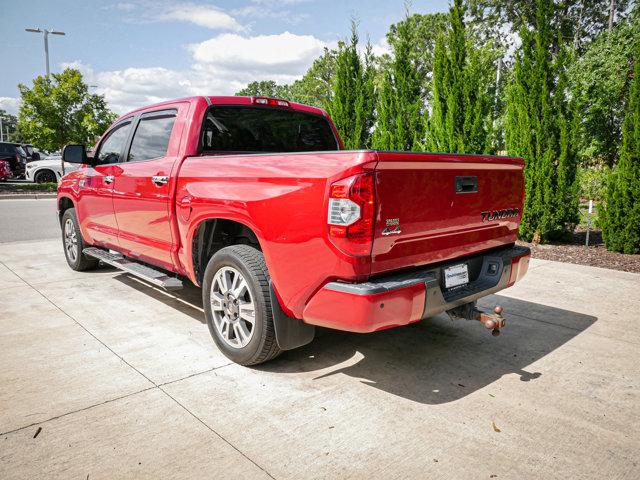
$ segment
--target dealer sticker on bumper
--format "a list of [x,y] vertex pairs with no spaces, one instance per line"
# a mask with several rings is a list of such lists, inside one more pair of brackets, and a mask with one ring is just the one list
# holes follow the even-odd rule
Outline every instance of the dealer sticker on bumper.
[[461,264],[450,267],[444,269],[444,273],[445,287],[450,288],[466,284],[469,282],[468,268],[467,264]]

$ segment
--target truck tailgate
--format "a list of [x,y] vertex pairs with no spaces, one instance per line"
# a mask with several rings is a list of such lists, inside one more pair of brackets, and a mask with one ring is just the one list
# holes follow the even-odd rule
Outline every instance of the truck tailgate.
[[378,152],[378,162],[376,168],[376,195],[378,207],[372,252],[372,274],[443,261],[476,253],[515,242],[522,209],[524,185],[523,172],[524,160],[517,158],[488,156]]

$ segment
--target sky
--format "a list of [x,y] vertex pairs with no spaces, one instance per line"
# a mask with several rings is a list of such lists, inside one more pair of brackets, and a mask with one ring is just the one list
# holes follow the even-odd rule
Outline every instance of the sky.
[[[92,91],[104,95],[111,109],[121,114],[139,106],[167,99],[203,94],[214,95],[232,94],[254,80],[272,79],[284,84],[300,78],[325,46],[334,47],[338,40],[348,38],[351,18],[357,17],[361,39],[370,38],[376,52],[384,52],[388,47],[384,38],[389,26],[403,18],[405,10],[404,0],[241,0],[186,1],[148,0],[99,1],[95,0],[0,0],[0,14],[3,26],[3,38],[0,44],[0,107],[16,115],[19,107],[18,82],[31,86],[31,80],[45,71],[44,51],[42,34],[26,33],[23,28],[45,28],[64,31],[66,36],[49,36],[50,71],[59,72],[66,67],[73,66],[82,72]],[[412,0],[410,12],[425,13],[448,10],[448,0]]]

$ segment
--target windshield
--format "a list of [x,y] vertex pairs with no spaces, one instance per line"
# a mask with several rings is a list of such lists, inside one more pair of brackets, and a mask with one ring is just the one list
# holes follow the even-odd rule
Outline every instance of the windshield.
[[208,152],[294,152],[338,150],[338,144],[327,119],[321,116],[288,109],[267,107],[225,106],[212,107],[207,113],[204,123],[201,142],[203,151]]

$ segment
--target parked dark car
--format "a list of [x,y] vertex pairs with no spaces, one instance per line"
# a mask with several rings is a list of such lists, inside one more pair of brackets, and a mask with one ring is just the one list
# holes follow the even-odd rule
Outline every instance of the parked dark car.
[[25,165],[26,165],[28,156],[21,144],[6,142],[0,142],[0,160],[8,161],[13,177],[19,178],[23,178],[25,174]]

